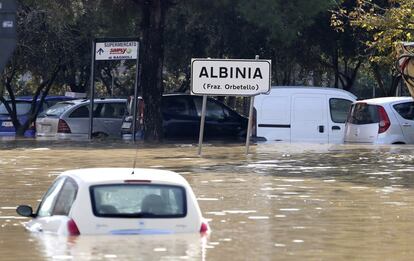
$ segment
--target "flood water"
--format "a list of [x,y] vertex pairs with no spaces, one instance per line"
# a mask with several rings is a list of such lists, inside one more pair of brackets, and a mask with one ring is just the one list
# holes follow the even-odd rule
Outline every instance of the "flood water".
[[[246,157],[244,144],[204,144],[202,157],[197,156],[197,146],[189,144],[173,144],[151,147],[137,146],[121,142],[89,143],[18,141],[7,141],[0,144],[0,260],[246,260],[413,260],[414,256],[414,146],[330,145],[290,144],[259,144],[250,146],[250,154]],[[18,204],[29,204],[36,207],[42,195],[59,172],[75,168],[104,167],[132,167],[135,157],[137,166],[166,169],[179,172],[188,180],[198,198],[204,217],[208,218],[213,231],[208,238],[202,238],[198,235],[138,236],[95,236],[61,237],[53,235],[32,234],[24,230],[22,223],[28,220],[17,215],[14,210]]]

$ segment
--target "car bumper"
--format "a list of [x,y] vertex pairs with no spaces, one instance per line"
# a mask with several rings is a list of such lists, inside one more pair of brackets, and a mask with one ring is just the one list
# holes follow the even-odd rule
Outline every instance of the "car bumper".
[[66,140],[84,140],[88,139],[88,134],[79,134],[63,133],[49,134],[39,133],[36,135],[36,139],[47,139]]
[[[8,131],[6,132],[0,132],[0,137],[14,137],[16,136],[16,132],[14,131]],[[26,132],[25,130],[24,137],[32,138],[35,137],[35,131],[33,130],[27,130]]]

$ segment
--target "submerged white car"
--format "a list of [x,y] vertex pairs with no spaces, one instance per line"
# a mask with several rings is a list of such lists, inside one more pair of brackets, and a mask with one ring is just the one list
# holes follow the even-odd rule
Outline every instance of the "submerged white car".
[[206,233],[210,231],[207,221],[203,218],[195,196],[188,182],[180,175],[171,171],[152,169],[112,168],[93,168],[66,171],[59,175],[44,196],[36,212],[30,206],[21,205],[16,209],[17,213],[23,216],[33,218],[24,225],[29,231],[48,232],[64,235],[102,234],[145,234]]
[[356,143],[391,144],[414,144],[414,101],[412,97],[386,97],[382,98],[367,99],[355,102],[352,106],[349,113],[345,128],[345,142]]

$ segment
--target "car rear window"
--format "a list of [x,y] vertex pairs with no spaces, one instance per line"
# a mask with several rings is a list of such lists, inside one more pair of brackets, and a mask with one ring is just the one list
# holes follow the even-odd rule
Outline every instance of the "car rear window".
[[348,118],[347,122],[354,124],[368,124],[377,123],[379,122],[378,109],[376,105],[372,105],[364,103],[355,103],[357,104],[352,105],[349,117]]
[[403,103],[397,104],[393,106],[399,115],[405,119],[410,120],[414,120],[414,102],[407,102]]
[[48,109],[43,113],[41,114],[48,116],[54,116],[58,117],[61,115],[68,109],[72,106],[74,105],[74,103],[68,102],[62,102],[58,103]]
[[184,187],[179,186],[152,184],[126,184],[97,185],[90,188],[91,198],[94,215],[100,217],[140,218],[174,218],[185,217],[187,213],[187,207]]
[[[27,101],[16,101],[16,111],[18,116],[28,114],[30,111],[31,106],[31,102]],[[0,114],[4,114],[8,115],[9,114],[4,104],[2,104],[4,103],[0,104]],[[8,101],[8,103],[10,107],[12,106],[10,101]]]

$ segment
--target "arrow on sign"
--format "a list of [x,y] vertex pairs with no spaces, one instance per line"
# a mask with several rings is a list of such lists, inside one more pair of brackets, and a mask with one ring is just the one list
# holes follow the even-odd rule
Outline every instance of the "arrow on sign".
[[96,52],[100,55],[102,55],[103,52],[104,54],[104,50],[101,48]]

